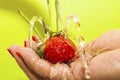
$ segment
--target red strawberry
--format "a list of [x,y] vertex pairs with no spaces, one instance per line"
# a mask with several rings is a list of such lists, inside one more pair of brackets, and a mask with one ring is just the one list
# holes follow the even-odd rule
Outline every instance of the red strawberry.
[[76,49],[74,44],[73,43],[73,42],[68,39],[66,39],[62,36],[55,36],[50,38],[46,41],[45,46],[44,52],[43,55],[44,59],[45,59],[52,63],[63,62],[67,62],[67,61],[72,59],[75,55],[75,53]]
[[[79,23],[76,18],[77,17],[72,16],[72,17],[65,22],[67,22],[65,27],[64,28],[63,30],[62,27],[62,22],[60,14],[59,6],[59,2],[58,0],[54,0],[56,2],[52,2],[53,4],[49,4],[50,3],[52,3],[49,1],[53,1],[52,0],[48,0],[48,5],[49,7],[50,21],[50,25],[51,29],[47,26],[42,17],[34,16],[30,21],[30,22],[29,21],[26,17],[23,16],[26,16],[23,13],[19,12],[22,16],[23,17],[25,18],[25,20],[30,23],[30,34],[29,32],[30,39],[29,37],[30,41],[29,44],[32,49],[32,41],[31,43],[32,36],[32,32],[36,21],[40,22],[40,23],[43,28],[36,27],[35,32],[39,35],[40,39],[41,42],[37,48],[38,49],[35,49],[38,54],[40,57],[45,59],[52,63],[63,62],[68,62],[72,60],[76,55],[75,52],[76,54],[76,47],[72,41],[67,38],[64,37],[70,37],[67,34],[67,30],[70,20],[71,19],[73,18],[76,24],[77,23],[79,26]],[[55,10],[56,18],[53,14],[53,9],[56,9]],[[41,30],[36,30],[38,29],[42,29],[45,30],[41,32]],[[52,27],[54,28],[56,25],[56,29],[54,30],[52,29]],[[51,5],[53,7],[53,5],[54,5],[54,8],[52,8],[51,9]],[[43,33],[45,34],[40,34]],[[54,31],[50,31],[52,30]]]

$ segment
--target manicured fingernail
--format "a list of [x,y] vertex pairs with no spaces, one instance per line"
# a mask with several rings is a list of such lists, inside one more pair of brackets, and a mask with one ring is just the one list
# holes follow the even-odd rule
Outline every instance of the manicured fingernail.
[[19,58],[23,59],[23,58],[19,52],[16,52],[16,54]]
[[13,57],[14,57],[12,53],[8,48],[7,50],[12,56]]
[[24,47],[28,46],[27,45],[27,41],[25,39],[24,43]]
[[32,36],[32,40],[35,41],[36,41],[36,37],[34,36]]

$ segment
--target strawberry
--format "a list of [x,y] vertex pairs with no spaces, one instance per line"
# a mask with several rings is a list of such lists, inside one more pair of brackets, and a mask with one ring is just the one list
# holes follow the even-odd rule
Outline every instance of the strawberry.
[[56,36],[52,37],[47,40],[46,39],[44,53],[43,54],[43,58],[47,60],[52,63],[63,62],[65,62],[71,60],[75,55],[76,48],[75,47],[72,41],[68,39],[65,39],[64,36]]
[[[29,43],[29,47],[33,49],[32,44],[32,31],[35,30],[35,31],[39,36],[41,42],[37,48],[38,49],[35,49],[38,54],[40,57],[45,59],[52,63],[63,62],[68,62],[72,60],[76,56],[75,52],[76,54],[76,47],[72,41],[70,40],[68,35],[67,34],[67,30],[70,20],[73,19],[75,23],[79,26],[79,21],[78,21],[79,19],[73,16],[69,17],[67,21],[66,20],[66,25],[62,31],[62,22],[60,12],[59,0],[53,0],[54,1],[56,2],[51,2],[53,1],[51,0],[47,0],[49,9],[50,20],[50,24],[49,26],[47,25],[46,24],[43,18],[38,16],[34,16],[30,21],[20,10],[19,12],[22,17],[30,24],[30,28],[29,32],[30,30],[29,37],[30,41]],[[36,30],[41,28],[37,27],[35,28],[37,29],[33,29],[35,24],[35,22],[39,22],[43,28],[42,27],[43,31],[41,33],[41,30]],[[54,14],[56,15],[53,15]],[[51,31],[52,30],[54,31]]]

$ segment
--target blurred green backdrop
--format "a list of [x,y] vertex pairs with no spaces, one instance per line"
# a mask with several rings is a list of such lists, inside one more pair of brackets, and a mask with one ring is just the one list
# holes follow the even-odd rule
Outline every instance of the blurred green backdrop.
[[[21,18],[17,11],[20,10],[21,10],[29,17],[27,18],[32,18],[32,16],[39,15],[45,18],[45,22],[49,24],[48,12],[46,0],[0,0],[0,80],[28,80],[28,79],[24,73],[19,67],[14,60],[11,55],[9,55],[6,49],[13,44],[18,44],[22,46],[23,46],[23,42],[28,36],[28,29],[29,25]],[[120,26],[120,0],[73,0],[60,0],[61,4],[62,19],[65,24],[65,22],[66,18],[70,15],[75,15],[79,16],[81,25],[81,33],[84,37],[86,42],[87,42],[97,37],[104,32],[112,29],[119,28]],[[73,31],[71,30],[71,32],[75,32]],[[76,35],[78,34],[76,33],[75,33]]]

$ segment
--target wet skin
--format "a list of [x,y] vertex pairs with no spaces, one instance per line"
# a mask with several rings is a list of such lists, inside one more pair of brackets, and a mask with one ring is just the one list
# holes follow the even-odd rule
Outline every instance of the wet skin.
[[[39,57],[35,52],[35,51],[29,48],[28,47],[28,41],[26,41],[25,44],[26,47],[21,47],[18,45],[14,45],[12,46],[8,49],[10,53],[11,53],[18,64],[21,68],[26,74],[28,76],[30,80],[64,80],[66,77],[66,80],[85,80],[84,75],[82,61],[81,57],[80,57],[70,64],[70,66],[66,64],[62,63],[52,64],[45,60],[40,58]],[[87,43],[85,47],[86,51],[92,52],[92,54],[97,54],[96,56],[92,58],[89,64],[90,72],[91,72],[90,77],[91,75],[91,80],[120,80],[120,56],[120,36],[119,38],[120,33],[120,29],[116,29],[105,33],[96,39],[88,43]],[[39,38],[36,36],[34,36],[33,43],[34,49],[36,49],[36,46],[39,41]]]

